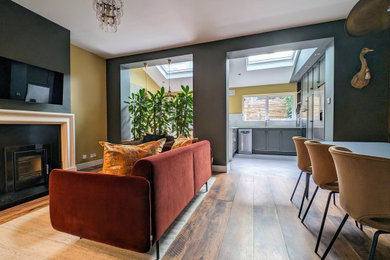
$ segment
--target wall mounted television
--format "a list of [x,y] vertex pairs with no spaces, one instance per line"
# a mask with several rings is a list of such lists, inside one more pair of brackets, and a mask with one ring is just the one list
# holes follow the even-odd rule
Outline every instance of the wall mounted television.
[[0,99],[17,100],[32,103],[54,104],[61,105],[63,104],[63,81],[64,77],[63,73],[56,72],[2,57],[0,57]]

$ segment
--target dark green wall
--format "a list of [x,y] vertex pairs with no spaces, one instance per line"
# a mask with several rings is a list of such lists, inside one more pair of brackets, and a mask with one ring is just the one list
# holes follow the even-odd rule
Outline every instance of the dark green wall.
[[36,104],[26,103],[22,101],[8,100],[0,100],[0,108],[5,109],[12,109],[33,110],[59,112],[70,112],[70,31],[40,16],[17,4],[9,0],[0,0],[0,56],[43,68],[59,72],[64,73],[64,82],[63,105],[41,104]]
[[[387,32],[364,38],[351,38],[344,33],[344,20],[331,22],[306,26],[206,43],[178,48],[111,59],[107,60],[107,89],[108,139],[113,142],[119,142],[121,138],[121,122],[120,65],[122,64],[169,57],[187,54],[193,54],[194,68],[194,135],[202,139],[207,139],[211,141],[214,157],[214,164],[221,165],[227,165],[226,148],[227,105],[226,72],[226,53],[232,51],[330,37],[334,37],[335,47],[335,73],[334,77],[335,89],[334,107],[335,111],[334,128],[334,140],[370,141],[387,141],[387,109],[389,90],[388,86],[389,78],[389,36]],[[372,73],[372,80],[369,86],[361,90],[356,90],[350,86],[350,80],[360,67],[359,54],[362,47],[369,47],[375,49],[375,53],[367,57]]]

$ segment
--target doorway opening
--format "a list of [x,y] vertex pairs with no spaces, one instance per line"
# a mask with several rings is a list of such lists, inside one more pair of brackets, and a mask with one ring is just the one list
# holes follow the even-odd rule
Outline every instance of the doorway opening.
[[[171,141],[178,136],[183,135],[188,137],[193,135],[193,54],[152,60],[142,61],[121,65],[121,142],[142,140],[145,135],[149,134],[157,136],[165,136]],[[174,118],[180,117],[180,122]]]
[[[274,155],[276,160],[296,160],[292,155],[296,155],[295,147],[291,137],[300,136],[320,140],[333,140],[333,93],[334,47],[333,38],[321,39],[229,52],[227,56],[228,91],[229,95],[228,100],[228,156],[231,170],[236,166],[236,171],[243,168],[236,164],[242,159],[271,158],[266,156]],[[285,155],[290,155],[288,159]]]

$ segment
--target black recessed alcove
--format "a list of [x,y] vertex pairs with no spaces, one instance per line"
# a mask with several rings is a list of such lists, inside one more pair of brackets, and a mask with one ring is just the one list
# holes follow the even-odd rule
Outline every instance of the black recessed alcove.
[[52,169],[61,167],[60,125],[0,125],[0,210],[26,201],[43,195],[48,193],[48,185],[49,173]]

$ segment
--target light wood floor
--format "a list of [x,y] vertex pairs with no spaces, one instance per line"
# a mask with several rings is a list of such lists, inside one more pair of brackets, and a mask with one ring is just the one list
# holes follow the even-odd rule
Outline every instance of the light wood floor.
[[[327,196],[327,192],[320,190],[303,226],[297,217],[298,206],[303,190],[303,181],[299,187],[292,204],[289,199],[298,174],[293,157],[288,158],[260,156],[252,158],[239,158],[235,161],[230,173],[216,175],[216,181],[204,199],[171,245],[163,259],[319,259],[320,257],[313,252]],[[327,259],[367,259],[372,237],[375,230],[365,227],[363,232],[357,228],[351,218],[346,224]],[[319,252],[321,256],[345,213],[339,206],[331,205],[324,231]],[[0,212],[0,224],[47,205],[49,199],[46,197]],[[382,235],[377,248],[376,259],[390,259],[390,235]],[[314,190],[313,182],[310,190]]]

